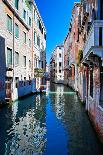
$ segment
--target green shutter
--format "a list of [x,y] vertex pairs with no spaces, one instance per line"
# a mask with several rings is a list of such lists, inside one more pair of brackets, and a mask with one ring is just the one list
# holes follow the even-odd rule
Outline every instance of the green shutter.
[[8,31],[12,32],[12,19],[8,14],[7,16],[7,27]]
[[19,28],[17,24],[15,24],[15,35],[18,39],[19,37]]
[[10,65],[12,65],[12,50],[8,48],[7,49],[7,63],[8,67]]

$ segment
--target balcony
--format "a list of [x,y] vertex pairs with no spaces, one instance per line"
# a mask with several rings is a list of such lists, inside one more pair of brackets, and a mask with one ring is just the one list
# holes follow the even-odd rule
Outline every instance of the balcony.
[[103,20],[95,20],[92,24],[87,37],[84,45],[83,52],[83,58],[86,59],[84,58],[88,57],[89,54],[92,53],[95,55],[96,55],[102,58],[103,60]]

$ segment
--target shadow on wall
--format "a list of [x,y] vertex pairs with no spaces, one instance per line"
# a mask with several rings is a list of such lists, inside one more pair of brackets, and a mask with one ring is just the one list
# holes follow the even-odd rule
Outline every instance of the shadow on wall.
[[5,80],[6,76],[6,63],[5,48],[5,39],[4,38],[0,36],[0,103],[4,102],[5,100],[6,93],[5,86],[5,82],[6,78]]

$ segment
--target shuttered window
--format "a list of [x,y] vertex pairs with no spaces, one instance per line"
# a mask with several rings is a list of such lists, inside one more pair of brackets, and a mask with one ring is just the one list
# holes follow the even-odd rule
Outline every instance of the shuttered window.
[[36,45],[36,32],[34,30],[34,45]]
[[7,66],[12,65],[12,49],[7,48]]
[[26,67],[26,56],[23,56],[23,59],[24,67]]
[[18,39],[19,37],[19,27],[16,23],[15,25],[15,35]]
[[40,37],[38,35],[37,40],[37,44],[40,48]]
[[12,19],[8,14],[7,16],[7,30],[10,32],[12,32]]
[[15,6],[18,11],[19,8],[19,0],[15,0]]

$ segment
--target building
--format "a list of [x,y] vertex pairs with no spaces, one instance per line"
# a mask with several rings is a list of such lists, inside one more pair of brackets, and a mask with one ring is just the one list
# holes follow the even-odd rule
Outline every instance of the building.
[[81,2],[79,3],[74,3],[74,6],[72,12],[72,18],[71,18],[69,30],[64,42],[64,84],[68,84],[71,87],[76,91],[77,91],[80,98],[85,104],[86,105],[86,109],[92,122],[93,122],[95,128],[100,137],[100,138],[103,142],[103,88],[103,1],[101,0],[81,0]]
[[40,91],[40,85],[46,84],[45,83],[45,76],[43,76],[43,73],[46,72],[46,30],[43,22],[41,18],[40,14],[36,5],[34,1],[33,5],[34,3],[33,8],[33,37],[34,35],[33,40],[33,52],[34,66],[33,64],[34,72],[34,76],[36,80],[36,90],[39,91]]
[[[68,85],[74,89],[76,91],[78,91],[77,85],[78,77],[78,65],[77,67],[78,61],[78,54],[79,48],[78,50],[79,46],[78,48],[79,44],[78,40],[79,32],[78,25],[79,17],[79,13],[81,5],[79,2],[75,2],[74,5],[73,9],[72,10],[72,15],[70,23],[69,31],[67,37],[65,41],[65,44],[67,44],[67,48],[65,48],[65,52],[69,60],[68,59],[68,63],[67,61],[65,62],[69,64],[68,69]],[[69,43],[66,43],[67,42]]]
[[50,66],[50,71],[51,73],[50,72],[51,77],[51,81],[57,83],[63,83],[64,81],[64,46],[63,45],[60,45],[56,46],[56,47],[51,57]]
[[[5,91],[6,93],[4,100],[10,101],[18,99],[18,98],[26,95],[36,91],[40,87],[40,83],[38,87],[37,85],[37,77],[35,77],[34,71],[36,67],[41,68],[40,63],[41,65],[41,61],[43,61],[43,68],[45,68],[44,64],[45,56],[42,58],[40,57],[41,53],[45,53],[46,41],[46,32],[45,27],[42,20],[36,5],[34,1],[30,0],[23,1],[21,0],[10,0],[12,1],[6,0],[1,0],[0,3],[0,12],[3,16],[0,16],[0,35],[3,39],[5,43],[4,47],[0,47],[1,48],[4,48],[5,56],[3,63],[4,63],[3,66],[5,66],[5,81],[3,81],[6,89]],[[36,64],[35,62],[35,57],[37,62]],[[1,73],[2,75],[3,70],[2,68]],[[0,44],[2,43],[1,41]]]
[[81,28],[80,26],[81,31],[80,32],[84,39],[83,54],[83,58],[80,71],[81,77],[81,81],[82,85],[81,89],[85,94],[85,96],[86,108],[91,119],[94,124],[96,130],[99,134],[100,137],[103,141],[103,125],[102,127],[103,121],[103,1],[101,0],[95,0],[89,1],[91,0],[87,0],[80,2],[82,3],[81,20]]

